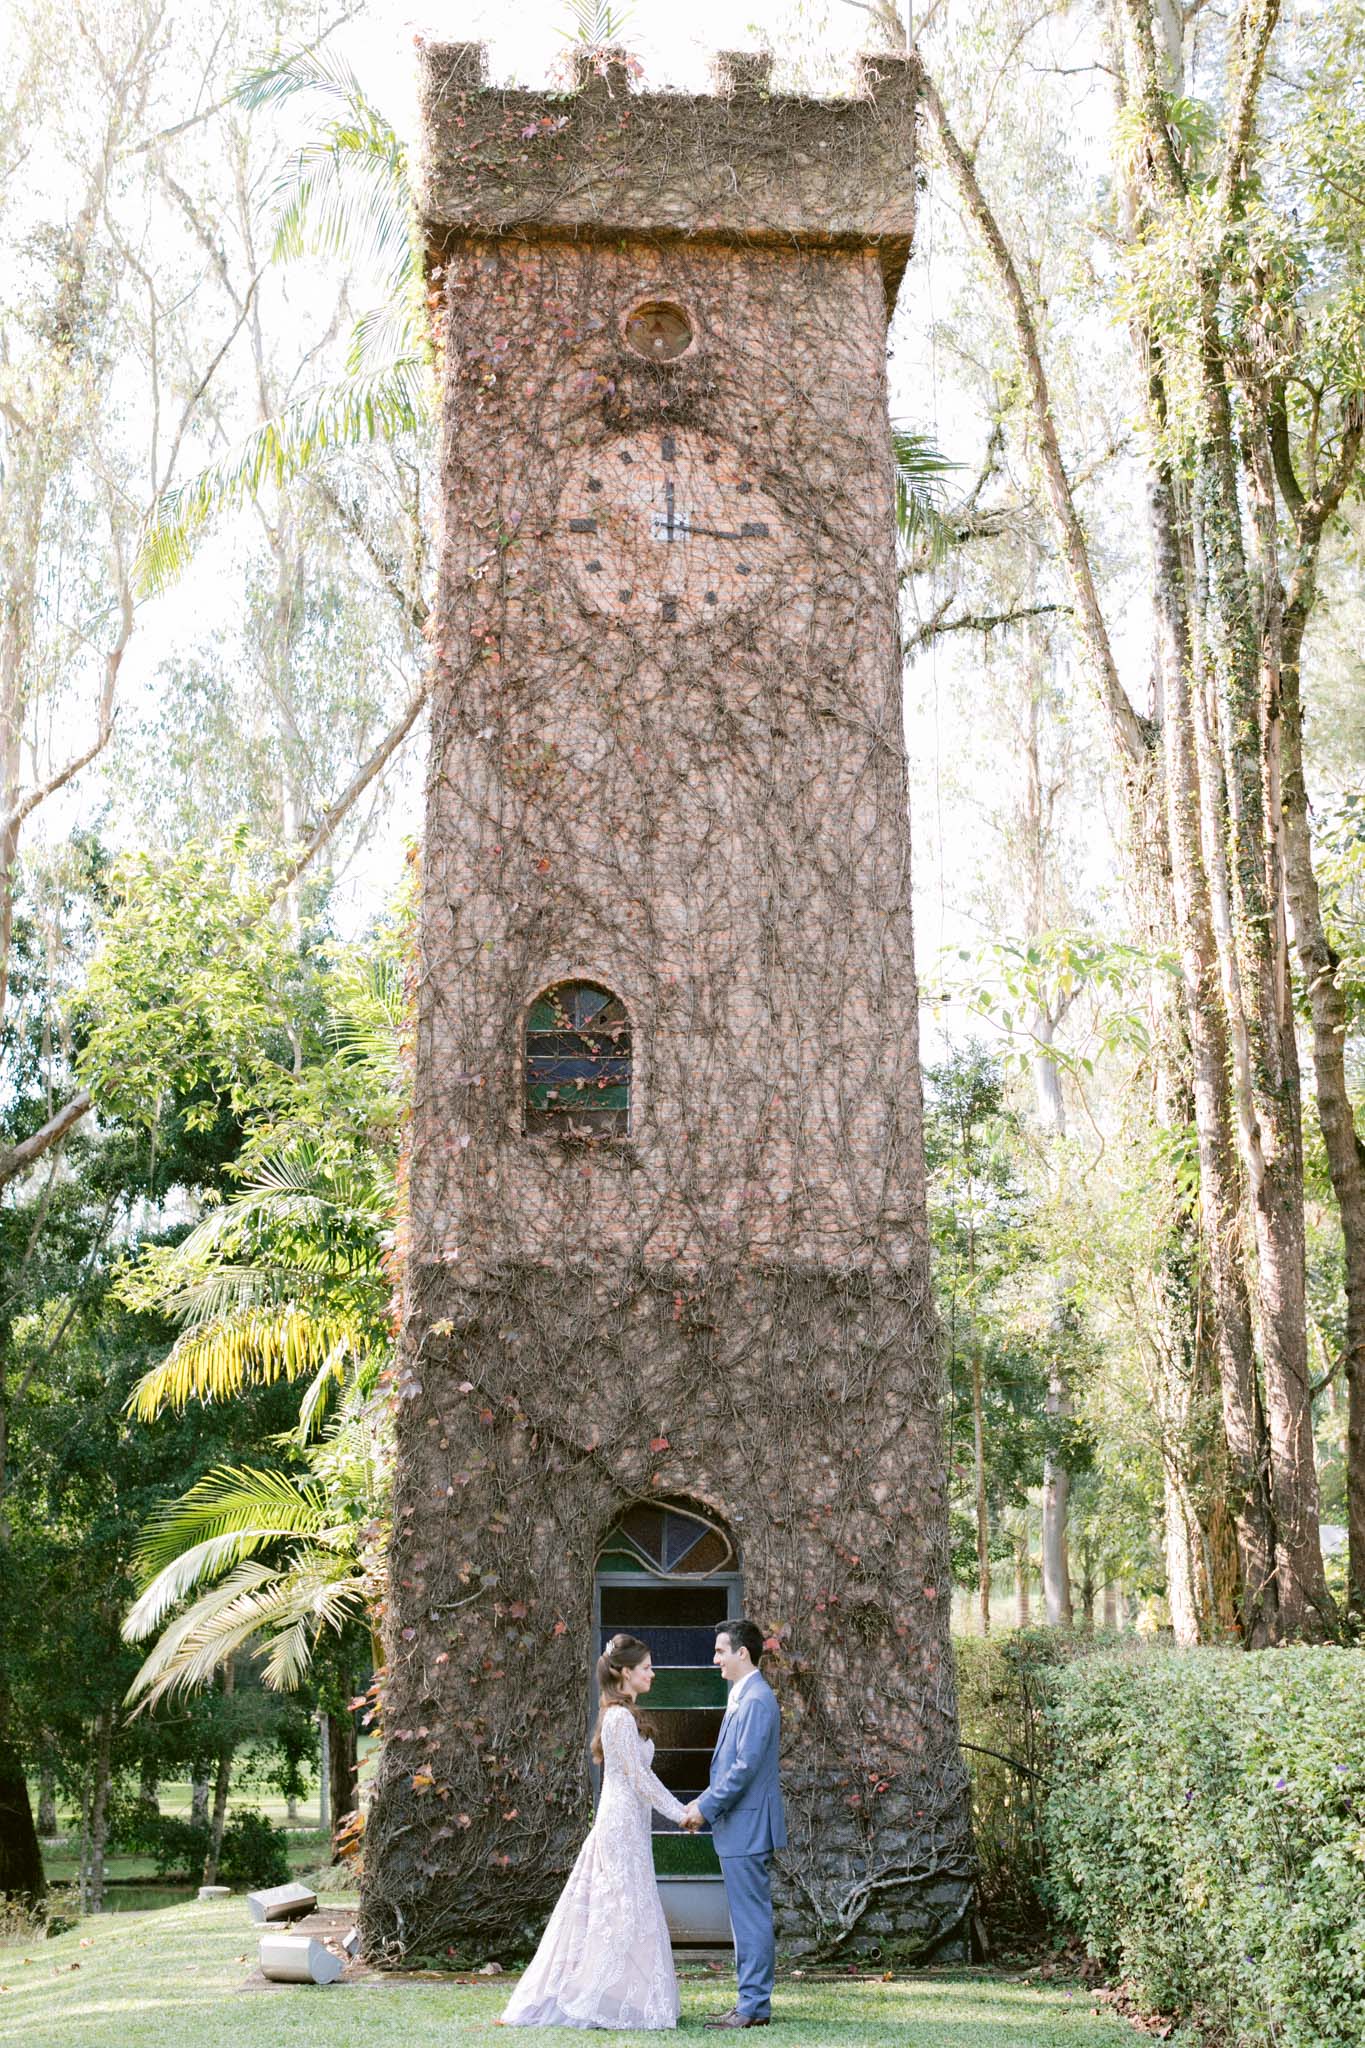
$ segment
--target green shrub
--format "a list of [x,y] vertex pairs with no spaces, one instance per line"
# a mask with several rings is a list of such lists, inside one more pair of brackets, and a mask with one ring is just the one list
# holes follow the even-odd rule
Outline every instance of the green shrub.
[[973,1836],[978,1868],[978,1897],[993,1939],[1041,1936],[1054,1918],[1054,1906],[1047,1878],[1043,1812],[1052,1770],[1052,1732],[1048,1709],[1059,1673],[1074,1660],[1095,1655],[1110,1639],[1087,1632],[1037,1628],[989,1637],[954,1637],[961,1734],[972,1785]]
[[161,1813],[141,1801],[126,1798],[111,1812],[110,1841],[126,1851],[153,1858],[158,1878],[198,1882],[209,1847],[210,1831],[207,1823],[200,1824]]
[[224,1829],[218,1866],[220,1882],[252,1889],[288,1882],[290,1876],[286,1834],[256,1809],[242,1809],[233,1813]]
[[[210,1845],[210,1826],[159,1813],[138,1800],[121,1800],[111,1818],[111,1840],[130,1852],[153,1858],[158,1877],[199,1883]],[[233,1813],[224,1827],[218,1866],[220,1882],[250,1889],[289,1881],[287,1835],[256,1809],[244,1808]]]
[[1246,2048],[1354,2048],[1365,2038],[1365,1656],[1336,1649],[1288,1649],[1255,1654],[1204,1649],[1098,1656],[1058,1673],[1052,1687],[1052,1782],[1044,1821],[1052,1892],[1061,1915],[1083,1936],[1091,1953],[1123,1971],[1139,2000]]

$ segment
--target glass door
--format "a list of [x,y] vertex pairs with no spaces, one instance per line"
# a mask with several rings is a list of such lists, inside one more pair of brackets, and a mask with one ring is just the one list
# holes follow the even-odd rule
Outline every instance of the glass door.
[[[704,1790],[725,1704],[726,1685],[713,1664],[715,1628],[741,1612],[738,1563],[728,1534],[699,1514],[642,1504],[628,1511],[609,1534],[595,1572],[595,1657],[615,1633],[629,1633],[650,1646],[656,1677],[641,1709],[655,1731],[655,1772],[683,1804]],[[653,1859],[659,1877],[720,1880],[719,1864],[709,1833],[688,1835],[656,1813],[653,1818]],[[593,1684],[593,1720],[597,1703]]]

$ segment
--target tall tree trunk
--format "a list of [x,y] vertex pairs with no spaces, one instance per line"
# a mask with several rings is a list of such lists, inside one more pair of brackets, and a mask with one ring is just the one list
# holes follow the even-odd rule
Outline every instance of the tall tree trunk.
[[[1049,1448],[1044,1459],[1041,1560],[1045,1614],[1048,1625],[1069,1627],[1074,1623],[1067,1523],[1071,1476],[1060,1456]],[[1046,1413],[1061,1421],[1071,1414],[1070,1395],[1059,1365],[1050,1363]]]
[[202,1884],[213,1885],[218,1882],[218,1866],[226,1820],[235,1745],[229,1744],[219,1753],[214,1770],[212,1808],[209,1822],[210,1834],[201,1880]]
[[1087,1631],[1093,1633],[1095,1622],[1094,1610],[1097,1591],[1094,1547],[1089,1531],[1083,1524],[1081,1548],[1082,1574],[1080,1591],[1082,1627]]
[[[236,1743],[226,1735],[216,1760],[213,1784],[213,1801],[209,1824],[209,1844],[201,1880],[202,1884],[211,1885],[218,1883],[218,1866],[226,1820],[232,1768]],[[235,1691],[235,1671],[233,1661],[230,1657],[221,1672],[221,1689],[224,1696],[230,1696]]]
[[358,1798],[358,1755],[354,1716],[348,1712],[328,1715],[328,1741],[330,1793],[333,1834],[339,1828],[344,1818],[355,1810]]
[[159,1768],[155,1761],[144,1759],[140,1771],[138,1795],[139,1804],[154,1814],[159,1814]]
[[105,1875],[114,1709],[112,1705],[105,1705],[97,1718],[88,1811],[83,1829],[83,1852],[81,1889],[83,1910],[90,1913],[102,1912],[104,1905]]
[[37,1831],[40,1837],[52,1838],[58,1832],[58,1820],[56,1804],[56,1773],[51,1763],[45,1763],[40,1767],[39,1780],[39,1800],[37,1816]]
[[1119,1625],[1118,1586],[1110,1579],[1104,1585],[1103,1594],[1102,1624],[1106,1633],[1116,1633]]
[[1203,1616],[1208,1602],[1201,1597],[1198,1525],[1196,1516],[1178,1479],[1168,1471],[1164,1488],[1163,1548],[1167,1601],[1175,1644],[1189,1648],[1204,1640]]
[[1302,643],[1312,591],[1311,567],[1305,567],[1286,613],[1282,659],[1282,799],[1286,879],[1297,951],[1309,1003],[1317,1113],[1343,1234],[1346,1310],[1343,1355],[1347,1393],[1347,1505],[1349,1542],[1348,1605],[1354,1613],[1365,1616],[1365,1149],[1358,1134],[1345,1070],[1345,1046],[1349,1021],[1345,994],[1338,980],[1340,961],[1327,939],[1312,860],[1307,790],[1303,763],[1300,667]]
[[319,1830],[330,1838],[332,1830],[331,1770],[330,1753],[330,1718],[324,1711],[317,1715],[319,1741]]
[[[1163,680],[1166,807],[1192,1098],[1200,1167],[1200,1228],[1213,1322],[1212,1335],[1228,1464],[1228,1502],[1235,1526],[1241,1579],[1240,1622],[1245,1641],[1256,1645],[1274,1638],[1278,1617],[1275,1581],[1275,1535],[1266,1472],[1265,1430],[1258,1393],[1253,1325],[1240,1249],[1241,1192],[1236,1171],[1229,1082],[1230,1060],[1216,938],[1201,842],[1201,797],[1192,692],[1192,652],[1188,627],[1187,593],[1171,481],[1155,453],[1148,464],[1148,510],[1152,537],[1158,662]],[[1165,427],[1162,391],[1154,375],[1151,390],[1154,431]],[[1176,1534],[1168,1514],[1168,1548]]]
[[[1189,254],[1199,397],[1188,413],[1192,433],[1190,521],[1196,568],[1194,663],[1215,677],[1223,714],[1233,946],[1246,1040],[1253,1127],[1242,1134],[1256,1252],[1256,1291],[1269,1443],[1269,1492],[1275,1520],[1280,1626],[1286,1634],[1320,1635],[1332,1624],[1320,1548],[1306,1345],[1304,1230],[1298,1061],[1288,977],[1279,837],[1279,661],[1282,609],[1273,538],[1262,566],[1259,617],[1253,602],[1238,481],[1238,447],[1220,319],[1224,242],[1245,172],[1257,93],[1280,4],[1267,0],[1243,19],[1235,105],[1212,194],[1200,196],[1197,225],[1185,171],[1173,143],[1148,0],[1124,0],[1132,71],[1130,111],[1143,141],[1148,216],[1159,232],[1182,239]],[[1253,503],[1263,552],[1266,545],[1264,507]]]
[[[0,1896],[37,1901],[46,1888],[41,1852],[35,1829],[24,1762],[11,1740],[12,1700],[0,1668]],[[12,1534],[8,1510],[7,1424],[9,1391],[7,1380],[8,1352],[7,1329],[0,1323],[0,1590],[7,1586]]]
[[1015,1540],[1015,1560],[1016,1626],[1021,1630],[1030,1627],[1030,1564],[1026,1526],[1022,1526]]
[[191,1824],[197,1827],[206,1827],[209,1822],[209,1801],[212,1781],[209,1774],[200,1772],[196,1766],[196,1772],[191,1779],[191,1805],[190,1816]]
[[1279,833],[1279,662],[1281,619],[1278,574],[1262,563],[1262,627],[1257,631],[1244,555],[1231,417],[1220,364],[1211,343],[1206,350],[1204,386],[1213,428],[1196,462],[1196,515],[1205,553],[1214,634],[1211,653],[1223,687],[1235,944],[1246,1011],[1259,1169],[1253,1176],[1253,1217],[1270,1460],[1270,1489],[1278,1542],[1279,1600],[1286,1633],[1321,1636],[1331,1623],[1320,1545],[1319,1497],[1309,1391],[1300,1081],[1287,956]]
[[[0,1732],[0,1896],[35,1902],[47,1889],[41,1853],[33,1818],[28,1785],[20,1756]],[[8,1710],[8,1698],[0,1685],[0,1731]]]
[[978,1608],[982,1636],[990,1634],[991,1575],[989,1541],[989,1525],[984,1446],[984,1416],[982,1374],[979,1343],[973,1337],[971,1367],[973,1405],[975,1504],[978,1583]]

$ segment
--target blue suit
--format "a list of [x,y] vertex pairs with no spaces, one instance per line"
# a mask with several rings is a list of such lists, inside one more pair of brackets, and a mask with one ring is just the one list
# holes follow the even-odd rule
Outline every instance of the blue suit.
[[780,1711],[775,1696],[760,1672],[745,1681],[737,1702],[725,1716],[711,1763],[708,1789],[696,1802],[709,1824],[722,1868],[735,1946],[738,1989],[737,2010],[746,2017],[768,2018],[776,1963],[770,1884],[770,1860],[774,1851],[786,1846],[787,1839],[779,1779]]

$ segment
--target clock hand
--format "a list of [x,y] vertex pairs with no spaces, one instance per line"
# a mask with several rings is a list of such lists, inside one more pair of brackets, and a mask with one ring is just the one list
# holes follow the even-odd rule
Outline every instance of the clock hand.
[[743,524],[739,530],[714,529],[688,523],[686,529],[688,534],[731,539],[768,538],[768,528],[764,525],[755,522]]

